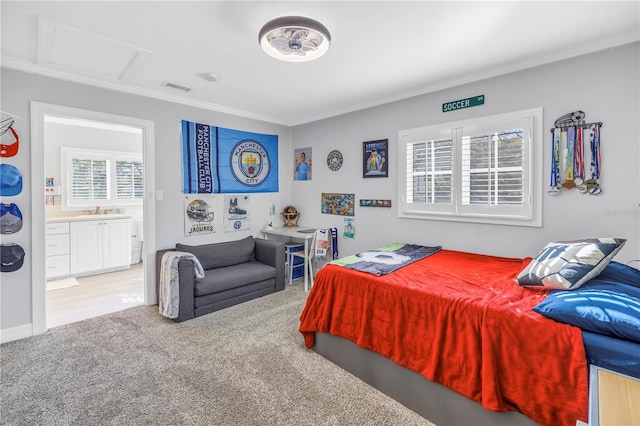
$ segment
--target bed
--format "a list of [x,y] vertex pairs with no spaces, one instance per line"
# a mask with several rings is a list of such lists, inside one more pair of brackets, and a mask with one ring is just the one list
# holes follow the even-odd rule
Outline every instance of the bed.
[[[522,286],[515,280],[535,259],[504,258],[449,250],[440,250],[387,274],[376,275],[329,263],[319,271],[301,316],[300,330],[306,345],[437,424],[552,425],[575,425],[577,420],[588,421],[588,364],[597,362],[597,351],[585,347],[582,329],[555,320],[535,311],[555,290]],[[636,365],[640,343],[624,340],[630,345],[621,349],[628,361],[615,360],[613,364]],[[613,347],[601,341],[601,347]]]

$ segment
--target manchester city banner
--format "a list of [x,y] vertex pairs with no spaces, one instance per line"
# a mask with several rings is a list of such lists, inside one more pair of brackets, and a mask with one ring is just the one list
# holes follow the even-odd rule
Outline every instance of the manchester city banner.
[[183,157],[183,193],[235,193],[278,192],[278,136],[247,132],[205,125],[182,120],[181,134]]

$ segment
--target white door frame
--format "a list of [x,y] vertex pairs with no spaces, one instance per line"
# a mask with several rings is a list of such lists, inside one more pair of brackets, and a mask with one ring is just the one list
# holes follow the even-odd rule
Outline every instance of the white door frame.
[[31,178],[32,210],[31,214],[32,250],[32,335],[42,334],[47,330],[46,319],[46,270],[45,247],[45,203],[44,184],[45,180],[44,141],[44,116],[54,116],[112,123],[142,128],[144,175],[144,208],[143,225],[144,242],[143,265],[145,281],[144,290],[144,304],[148,305],[155,304],[157,299],[155,281],[155,253],[156,249],[155,234],[155,177],[154,122],[147,120],[50,104],[31,101]]

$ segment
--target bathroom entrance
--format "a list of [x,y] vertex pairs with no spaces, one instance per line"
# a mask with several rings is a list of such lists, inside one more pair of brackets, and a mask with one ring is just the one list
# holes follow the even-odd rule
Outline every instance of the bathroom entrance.
[[144,269],[141,263],[144,241],[144,170],[142,129],[115,123],[49,115],[45,115],[43,137],[44,144],[46,272],[46,320],[48,329],[54,327],[121,310],[144,303]]

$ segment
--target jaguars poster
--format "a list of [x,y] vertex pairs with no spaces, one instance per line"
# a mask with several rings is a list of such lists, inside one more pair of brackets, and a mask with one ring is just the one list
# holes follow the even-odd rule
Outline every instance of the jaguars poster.
[[216,232],[215,225],[214,206],[215,196],[204,194],[198,195],[184,195],[184,228],[185,236],[192,236],[212,233]]
[[182,120],[181,125],[181,135],[183,166],[183,194],[248,193],[278,192],[279,187],[278,176],[278,136],[234,130]]

